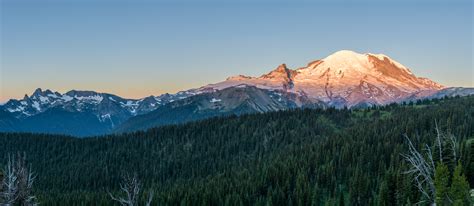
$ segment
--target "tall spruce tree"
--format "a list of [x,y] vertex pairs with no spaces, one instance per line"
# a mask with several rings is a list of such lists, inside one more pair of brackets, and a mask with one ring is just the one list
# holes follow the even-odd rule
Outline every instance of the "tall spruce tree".
[[462,166],[459,162],[455,169],[452,177],[452,181],[449,193],[451,199],[453,203],[453,205],[458,206],[469,205],[469,200],[470,202],[469,195],[469,184],[464,174],[462,174]]
[[435,201],[436,205],[444,205],[449,204],[448,194],[449,188],[449,177],[450,175],[448,167],[444,164],[440,162],[439,162],[436,167],[434,176],[435,194]]

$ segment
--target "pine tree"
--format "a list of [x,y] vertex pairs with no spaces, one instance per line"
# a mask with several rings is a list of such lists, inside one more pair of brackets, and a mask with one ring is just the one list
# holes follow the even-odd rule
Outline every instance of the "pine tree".
[[319,184],[316,184],[313,189],[313,193],[311,199],[311,205],[314,206],[319,206],[320,204],[320,193],[319,195],[320,191],[318,185]]
[[437,164],[435,171],[434,179],[435,191],[435,201],[436,205],[444,205],[448,202],[448,198],[449,180],[449,172],[448,167],[444,164],[440,162],[440,163]]
[[335,205],[332,198],[328,198],[325,203],[324,206],[334,206]]
[[[3,172],[4,171],[0,170],[0,194],[3,194],[3,185],[4,187],[3,183],[3,179],[4,177]],[[1,199],[1,195],[0,197]]]
[[411,206],[412,204],[410,200],[410,198],[407,198],[405,205],[407,206]]
[[387,183],[384,181],[383,181],[380,186],[379,191],[377,198],[377,205],[383,206],[388,204],[386,203],[389,198],[389,194]]
[[452,201],[453,201],[453,205],[459,206],[464,205],[469,205],[469,184],[464,174],[462,174],[462,164],[458,163],[455,169],[453,174],[452,181],[449,193]]
[[339,206],[344,206],[345,205],[344,200],[344,196],[342,191],[339,196]]
[[307,205],[306,200],[306,196],[305,192],[308,190],[307,185],[307,181],[303,172],[299,172],[301,173],[298,173],[296,181],[296,199],[297,205],[301,206],[303,205]]

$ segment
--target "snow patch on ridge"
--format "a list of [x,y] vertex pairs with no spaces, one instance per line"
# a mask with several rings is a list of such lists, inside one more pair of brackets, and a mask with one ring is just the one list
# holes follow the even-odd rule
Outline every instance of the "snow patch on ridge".
[[78,95],[74,96],[75,99],[82,100],[89,100],[97,102],[95,103],[100,103],[103,99],[104,98],[100,95],[88,96],[76,96]]
[[43,104],[49,102],[49,98],[48,97],[40,96],[39,97],[40,100]]
[[34,101],[32,105],[37,111],[41,111],[41,109],[39,103],[36,101]]
[[213,103],[223,101],[220,99],[212,98],[210,101],[210,103]]
[[10,112],[20,112],[24,110],[25,108],[23,106],[19,106],[15,109],[10,108],[6,109]]
[[54,98],[58,98],[59,97],[55,94],[48,94],[47,96]]
[[66,102],[68,102],[74,99],[74,98],[68,95],[64,95],[60,98],[62,99]]

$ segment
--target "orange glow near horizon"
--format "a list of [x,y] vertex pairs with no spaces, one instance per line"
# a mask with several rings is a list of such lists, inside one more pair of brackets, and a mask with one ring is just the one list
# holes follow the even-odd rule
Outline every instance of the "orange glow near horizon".
[[58,92],[62,94],[72,90],[89,91],[94,91],[100,93],[107,93],[119,96],[123,98],[130,99],[138,99],[150,96],[157,96],[163,94],[168,93],[172,94],[180,91],[189,89],[199,87],[194,84],[182,84],[180,85],[161,86],[161,88],[156,88],[156,85],[143,88],[141,87],[129,87],[121,85],[117,85],[116,87],[109,87],[106,85],[98,85],[95,87],[91,85],[87,87],[79,86],[70,88],[49,86],[44,86],[32,87],[24,86],[15,88],[5,87],[3,86],[0,90],[0,103],[4,103],[11,99],[22,99],[25,94],[29,96],[38,88],[45,90],[49,89],[54,92]]

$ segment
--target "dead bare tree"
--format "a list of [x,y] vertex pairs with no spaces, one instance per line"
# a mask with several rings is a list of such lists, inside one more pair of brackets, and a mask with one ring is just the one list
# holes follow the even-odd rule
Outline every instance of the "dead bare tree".
[[459,161],[458,160],[457,157],[457,153],[459,146],[458,141],[457,143],[457,139],[454,135],[450,134],[446,134],[445,137],[448,139],[451,146],[452,154],[455,162]]
[[19,154],[17,161],[16,162],[16,171],[18,179],[18,192],[17,197],[20,204],[23,203],[23,205],[36,205],[35,201],[36,197],[34,196],[32,191],[35,178],[35,176],[31,170],[31,168],[28,168],[26,162],[25,156],[24,154],[22,158]]
[[150,190],[148,199],[146,205],[146,206],[150,206],[153,198],[153,192],[151,191]]
[[[435,167],[436,169],[435,161],[433,157],[433,153],[430,146],[426,144],[424,146],[423,153],[417,150],[413,143],[407,135],[404,135],[408,143],[409,150],[408,154],[401,154],[409,164],[411,168],[403,173],[408,174],[412,174],[415,182],[416,186],[421,193],[430,203],[434,204],[436,192],[434,182]],[[456,153],[458,148],[458,144],[456,139],[454,135],[444,133],[440,131],[436,122],[435,121],[436,139],[436,147],[438,147],[439,162],[443,162],[444,157],[443,157],[445,146],[450,147],[455,162],[457,162],[457,157]]]
[[14,204],[14,203],[17,198],[16,194],[17,194],[18,189],[17,184],[17,178],[15,168],[13,164],[14,161],[9,155],[8,160],[6,167],[3,171],[4,175],[4,178],[2,184],[4,188],[4,190],[1,194],[2,198],[0,204],[1,205],[9,206]]
[[18,155],[17,158],[9,156],[7,164],[4,170],[4,178],[2,183],[5,190],[1,194],[2,198],[2,202],[0,202],[0,205],[5,205],[7,206],[15,204],[30,206],[37,205],[36,198],[33,194],[32,190],[35,177],[32,171],[26,165],[25,156]]
[[[442,164],[445,160],[443,154],[447,154],[445,150],[447,150],[453,155],[453,162],[457,162],[457,153],[459,145],[455,136],[449,133],[441,131],[440,130],[436,121],[435,122],[435,129],[437,134],[436,138],[439,155],[439,160]],[[450,152],[449,149],[451,150]]]
[[[125,197],[117,197],[113,196],[109,191],[109,196],[110,196],[112,200],[117,201],[120,205],[127,206],[134,206],[138,205],[139,198],[141,190],[141,186],[142,186],[136,175],[131,176],[127,174],[123,176],[122,184],[121,182],[120,185],[120,189],[125,193]],[[146,205],[146,206],[150,205],[153,198],[153,193],[151,192],[150,191],[149,196]]]
[[408,140],[409,152],[408,154],[401,154],[410,165],[410,169],[404,172],[406,174],[414,174],[414,181],[418,189],[429,201],[434,202],[435,195],[434,176],[435,166],[431,150],[429,146],[425,144],[425,149],[426,153],[425,155],[421,154],[415,147],[409,138],[405,134],[405,138]]
[[439,154],[439,161],[442,162],[443,162],[442,153],[441,135],[441,131],[440,133],[437,122],[435,120],[435,129],[437,133],[437,139]]

